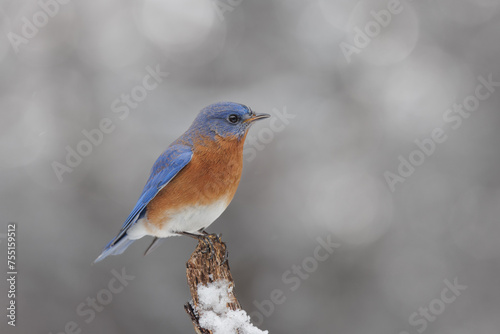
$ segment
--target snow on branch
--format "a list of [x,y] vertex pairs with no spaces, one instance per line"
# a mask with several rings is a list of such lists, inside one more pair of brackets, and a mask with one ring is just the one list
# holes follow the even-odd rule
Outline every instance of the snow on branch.
[[185,305],[185,310],[191,317],[196,333],[207,334],[265,334],[269,332],[260,330],[251,324],[249,315],[241,307],[234,294],[234,282],[232,278],[226,256],[226,246],[217,236],[209,235],[211,243],[200,240],[196,248],[187,263],[187,279],[192,297],[192,301]]

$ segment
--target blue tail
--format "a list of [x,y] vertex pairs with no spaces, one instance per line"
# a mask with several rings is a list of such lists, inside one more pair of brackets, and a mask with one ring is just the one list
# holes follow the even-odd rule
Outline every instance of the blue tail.
[[124,252],[127,247],[135,241],[135,240],[129,238],[127,234],[124,234],[120,239],[119,241],[112,240],[104,249],[100,255],[94,260],[94,264],[95,263],[99,262],[105,258],[110,255],[118,255]]

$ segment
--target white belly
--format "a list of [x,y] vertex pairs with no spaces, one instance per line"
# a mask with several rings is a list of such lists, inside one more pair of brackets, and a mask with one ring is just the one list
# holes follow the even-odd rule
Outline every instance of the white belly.
[[146,218],[139,220],[127,233],[130,239],[138,239],[146,235],[150,235],[162,238],[178,235],[176,232],[187,232],[196,233],[197,231],[210,225],[222,214],[229,204],[227,200],[223,199],[216,202],[210,205],[205,206],[201,205],[190,206],[179,210],[166,212],[165,221],[161,229],[155,227],[148,222]]

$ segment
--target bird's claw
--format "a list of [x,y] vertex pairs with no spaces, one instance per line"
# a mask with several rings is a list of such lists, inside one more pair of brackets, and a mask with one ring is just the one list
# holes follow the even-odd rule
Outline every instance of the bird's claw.
[[205,246],[204,248],[201,252],[204,254],[210,253],[209,261],[213,259],[215,255],[215,247],[213,243],[212,238],[215,238],[217,242],[224,245],[225,254],[222,260],[221,265],[224,265],[228,260],[228,252],[227,248],[222,240],[222,233],[218,234],[210,234],[203,230],[204,231],[199,231],[203,233],[203,235],[199,238],[204,242]]
[[203,229],[199,229],[198,234],[196,234],[185,232],[181,232],[180,234],[186,235],[191,237],[196,238],[200,241],[202,241],[205,245],[201,251],[202,254],[210,253],[209,261],[213,259],[215,255],[215,247],[213,243],[212,238],[213,238],[219,243],[224,245],[224,249],[225,253],[220,265],[223,265],[228,262],[228,252],[227,248],[225,244],[222,240],[222,234],[210,234]]
[[206,254],[210,252],[210,255],[209,260],[212,260],[214,258],[215,252],[215,246],[214,246],[209,234],[200,237],[200,239],[205,243],[205,247],[201,252],[204,254]]

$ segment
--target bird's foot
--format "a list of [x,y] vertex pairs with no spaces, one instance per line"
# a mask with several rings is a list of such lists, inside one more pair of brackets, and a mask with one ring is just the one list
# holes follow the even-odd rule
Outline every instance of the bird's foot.
[[205,244],[205,249],[201,251],[204,254],[210,253],[209,261],[210,259],[211,261],[214,257],[215,253],[215,247],[211,239],[211,235],[209,234],[201,236],[199,240],[202,240]]
[[222,235],[222,233],[219,234],[213,233],[212,234],[208,233],[205,229],[201,229],[197,231],[200,233],[201,233],[206,236],[211,236],[216,237],[219,243],[223,243],[221,239]]
[[[222,240],[222,233],[218,234],[211,234],[207,232],[203,229],[199,230],[199,232],[203,234],[206,238],[210,240],[210,243],[208,243],[209,247],[211,245],[213,248],[213,242],[211,242],[210,237],[214,237],[220,243],[224,245],[225,254],[221,263],[222,266],[228,262],[228,257],[229,257],[227,248],[225,244]],[[203,252],[207,253],[209,251],[207,250]],[[211,258],[213,258],[214,253],[213,252]],[[206,240],[205,243],[207,244]]]
[[224,265],[228,260],[228,252],[227,248],[225,244],[222,240],[222,234],[211,234],[207,232],[203,229],[200,229],[197,234],[186,232],[179,232],[179,234],[191,237],[203,242],[206,246],[200,251],[204,254],[210,253],[209,261],[213,259],[215,255],[215,247],[212,239],[216,240],[219,243],[224,245],[225,254],[220,265]]

